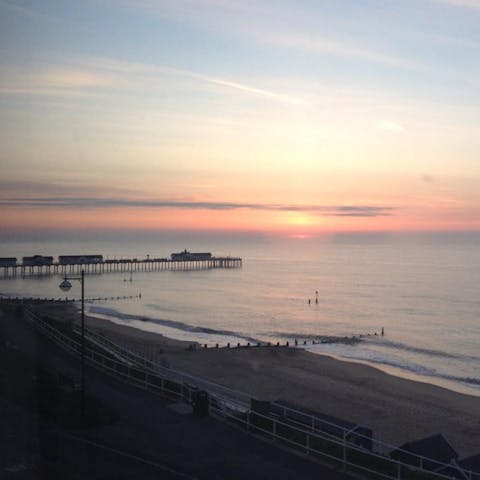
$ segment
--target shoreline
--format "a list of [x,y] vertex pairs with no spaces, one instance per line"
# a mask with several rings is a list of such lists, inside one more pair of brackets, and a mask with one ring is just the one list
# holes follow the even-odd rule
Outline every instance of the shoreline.
[[310,349],[308,351],[315,355],[326,356],[342,362],[368,366],[393,377],[434,386],[453,392],[478,398],[480,403],[480,386],[476,387],[451,380],[444,379],[432,376],[423,375],[394,366],[382,363],[353,358],[343,357],[332,353],[322,352],[315,352]]
[[[86,326],[106,336],[120,345],[154,360],[165,366],[209,380],[250,395],[261,400],[282,400],[291,402],[312,410],[372,428],[376,439],[395,446],[441,432],[458,452],[461,458],[479,453],[480,425],[480,402],[478,397],[453,391],[431,384],[391,375],[376,367],[307,351],[302,348],[269,347],[188,349],[195,342],[172,339],[158,333],[148,332],[131,326],[118,324],[109,320],[85,316]],[[41,314],[51,315],[65,322],[78,321],[76,310],[70,306],[57,305],[44,305]]]
[[173,339],[160,334],[141,330],[131,326],[117,324],[105,319],[86,317],[86,325],[138,352],[153,357],[163,365],[215,382],[263,400],[286,400],[310,409],[373,428],[375,438],[395,446],[437,433],[443,433],[462,457],[479,453],[480,425],[480,402],[478,397],[453,391],[433,384],[391,375],[373,366],[334,358],[296,348],[275,347],[213,348],[192,350],[188,348],[193,342]]
[[[344,362],[369,366],[386,374],[399,378],[440,387],[453,392],[480,398],[480,384],[478,387],[470,384],[439,377],[424,375],[389,364],[344,356],[331,352],[315,351],[320,345],[353,345],[362,342],[361,336],[348,337],[330,337],[325,341],[318,341],[314,344],[310,343],[304,345],[302,340],[295,346],[293,338],[289,340],[289,348],[297,348],[316,355],[325,356]],[[166,333],[156,332],[156,326],[140,319],[133,321],[135,325],[126,325],[123,320],[101,314],[93,313],[89,317],[103,321],[107,321],[119,326],[124,326],[175,340],[199,345],[203,349],[204,342],[208,344],[208,349],[215,348],[215,343],[210,338],[208,342],[192,338],[192,334],[188,332],[178,335],[178,331],[174,327],[162,326]],[[237,348],[237,340],[242,340],[241,347],[246,347],[246,340],[239,337],[227,337],[224,343],[220,343],[220,349],[226,348],[229,339],[232,349]],[[288,340],[284,339],[280,345],[283,349]],[[262,347],[267,347],[266,342],[262,342]],[[252,343],[250,347],[257,348],[256,344]],[[272,343],[273,348],[276,343]]]

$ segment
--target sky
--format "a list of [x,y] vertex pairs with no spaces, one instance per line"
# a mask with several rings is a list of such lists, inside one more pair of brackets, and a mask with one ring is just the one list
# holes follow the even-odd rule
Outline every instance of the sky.
[[261,232],[298,237],[343,232],[480,231],[480,0],[172,0],[0,0],[0,235],[27,235],[43,231],[188,231]]

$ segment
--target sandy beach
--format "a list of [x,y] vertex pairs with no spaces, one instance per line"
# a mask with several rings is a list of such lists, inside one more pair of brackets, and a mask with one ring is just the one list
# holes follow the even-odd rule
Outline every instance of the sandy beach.
[[463,458],[480,452],[480,398],[458,393],[436,386],[395,377],[369,366],[342,361],[291,347],[231,348],[188,350],[189,343],[96,318],[90,318],[86,321],[88,326],[139,352],[145,352],[173,368],[199,376],[251,395],[262,400],[287,400],[311,409],[373,428],[375,438],[396,445],[436,433],[443,433]]
[[[320,412],[373,428],[375,438],[396,446],[402,443],[437,433],[443,433],[462,458],[480,452],[480,398],[458,393],[433,385],[395,377],[369,366],[342,361],[325,356],[311,353],[298,348],[271,347],[188,349],[190,343],[169,338],[97,318],[86,317],[86,325],[125,347],[153,358],[165,365],[212,381],[246,393],[263,400],[286,400]],[[56,304],[42,307],[48,314],[66,321],[79,315],[71,308]]]

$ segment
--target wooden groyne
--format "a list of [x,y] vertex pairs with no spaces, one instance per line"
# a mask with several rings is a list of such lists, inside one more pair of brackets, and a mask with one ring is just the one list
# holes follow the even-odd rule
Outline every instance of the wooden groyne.
[[[43,304],[63,304],[68,303],[81,302],[81,298],[55,297],[48,298],[46,297],[24,297],[12,296],[0,294],[0,304],[2,303],[17,305],[27,305],[32,306]],[[134,295],[98,297],[85,298],[84,301],[88,303],[107,301],[141,299],[141,293]]]
[[118,273],[148,272],[161,271],[185,271],[198,270],[240,268],[242,265],[242,259],[238,257],[212,257],[203,259],[185,259],[175,260],[164,258],[131,259],[105,260],[92,262],[68,263],[53,262],[49,264],[31,265],[22,264],[10,265],[0,265],[0,272],[3,277],[14,277],[61,275],[80,274],[82,270],[89,274]]

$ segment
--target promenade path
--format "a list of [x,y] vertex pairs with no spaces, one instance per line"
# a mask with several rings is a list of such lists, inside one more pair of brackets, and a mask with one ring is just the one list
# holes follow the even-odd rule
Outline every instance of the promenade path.
[[[210,417],[199,418],[189,413],[177,413],[166,400],[134,387],[119,382],[87,366],[86,379],[88,394],[111,406],[120,418],[110,424],[78,428],[65,428],[42,417],[37,413],[23,409],[0,395],[0,411],[2,426],[0,430],[0,478],[20,480],[46,479],[51,480],[119,480],[180,479],[184,478],[248,480],[263,479],[329,479],[336,480],[352,478],[256,438]],[[39,335],[23,321],[5,313],[0,319],[0,337],[3,347],[6,343],[27,355],[41,368],[78,377],[79,364],[76,360]],[[26,374],[19,370],[18,375]]]

